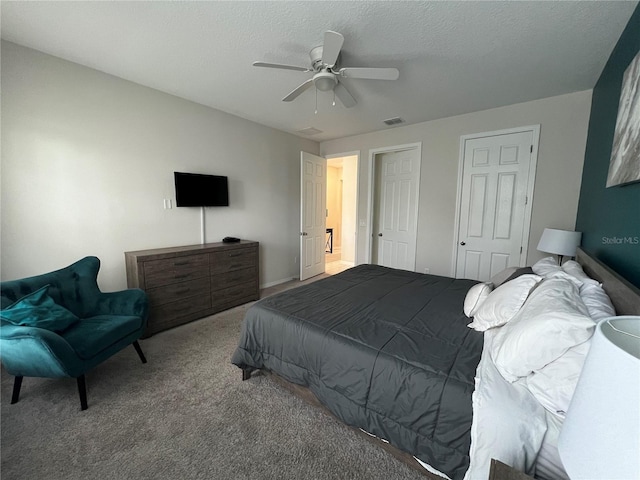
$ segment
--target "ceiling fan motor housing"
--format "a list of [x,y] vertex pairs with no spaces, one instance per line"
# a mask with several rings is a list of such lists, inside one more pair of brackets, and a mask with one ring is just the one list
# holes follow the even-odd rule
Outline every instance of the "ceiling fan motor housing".
[[[323,52],[323,45],[320,45],[313,48],[309,53],[311,61],[312,71],[319,72],[328,67],[328,65],[326,65],[322,62]],[[335,65],[331,66],[334,70],[339,63],[341,56],[340,54],[336,61]]]
[[323,46],[321,45],[313,48],[309,53],[311,61],[312,69],[317,72],[321,71],[323,67],[322,58],[323,50]]

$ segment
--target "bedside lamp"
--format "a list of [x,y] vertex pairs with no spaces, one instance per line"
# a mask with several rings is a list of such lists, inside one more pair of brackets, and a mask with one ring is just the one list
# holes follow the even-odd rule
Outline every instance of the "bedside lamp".
[[613,479],[620,480],[640,478],[640,316],[620,316],[606,319],[598,324],[580,377],[560,434],[558,448],[563,465],[571,479]]
[[582,232],[577,232],[557,229],[545,228],[538,244],[537,250],[543,252],[555,254],[559,256],[559,264],[562,264],[562,256],[567,256],[574,257],[578,246],[580,245]]

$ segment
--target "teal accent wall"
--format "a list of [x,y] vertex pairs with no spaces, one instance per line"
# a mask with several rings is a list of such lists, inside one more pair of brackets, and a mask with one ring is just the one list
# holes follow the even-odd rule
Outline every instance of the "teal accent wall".
[[592,103],[581,189],[576,224],[576,231],[583,231],[582,247],[607,264],[636,286],[640,288],[640,183],[606,188],[606,183],[623,76],[627,67],[640,50],[640,6],[638,6],[625,29],[611,55],[593,91]]

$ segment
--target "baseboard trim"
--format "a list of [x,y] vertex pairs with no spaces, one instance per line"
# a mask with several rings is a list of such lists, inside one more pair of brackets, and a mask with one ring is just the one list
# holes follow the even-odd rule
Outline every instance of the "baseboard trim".
[[260,289],[263,289],[275,286],[284,283],[294,280],[298,280],[298,277],[289,277],[287,278],[281,279],[276,281],[270,282],[263,284],[260,285]]

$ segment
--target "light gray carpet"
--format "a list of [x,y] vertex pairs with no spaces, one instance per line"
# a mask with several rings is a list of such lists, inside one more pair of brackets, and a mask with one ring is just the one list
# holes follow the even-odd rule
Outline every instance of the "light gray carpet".
[[140,342],[148,360],[146,366],[140,362],[133,347],[124,350],[86,375],[89,409],[81,413],[75,379],[45,379],[25,378],[19,403],[10,406],[13,379],[3,369],[1,388],[1,475],[3,480],[22,479],[317,479],[425,479],[420,473],[414,471],[325,413],[291,394],[268,378],[258,376],[242,383],[240,371],[228,362],[237,342],[244,313],[249,304],[156,335]]

